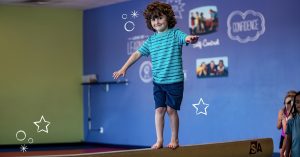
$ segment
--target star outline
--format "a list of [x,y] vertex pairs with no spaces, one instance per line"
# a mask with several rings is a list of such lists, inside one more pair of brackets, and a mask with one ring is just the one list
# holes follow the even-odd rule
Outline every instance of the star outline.
[[[202,114],[207,115],[207,109],[209,106],[209,104],[204,103],[203,99],[201,97],[199,101],[197,104],[192,104],[192,105],[196,110],[196,115]],[[199,108],[197,106],[201,105],[201,104],[205,106],[204,111],[205,112],[199,111],[201,112],[198,112]]]
[[[38,121],[32,122],[38,127],[37,130],[38,133],[42,131],[48,133],[48,127],[50,124],[50,122],[45,120],[44,116],[42,115],[40,120]],[[40,126],[37,124],[41,124],[39,123],[47,123],[46,127],[45,125],[46,130],[43,129],[45,128],[40,129]],[[42,121],[43,119],[43,122]]]

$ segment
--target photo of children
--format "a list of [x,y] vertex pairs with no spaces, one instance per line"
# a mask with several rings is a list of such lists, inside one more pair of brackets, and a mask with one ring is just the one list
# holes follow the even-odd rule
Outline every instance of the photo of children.
[[189,26],[190,34],[193,35],[201,35],[215,32],[216,30],[217,32],[218,22],[218,17],[217,10],[216,6],[204,6],[206,7],[201,7],[190,10],[189,15]]
[[197,59],[196,62],[196,74],[198,78],[213,77],[219,77],[228,76],[228,57],[216,57],[212,58],[205,58]]

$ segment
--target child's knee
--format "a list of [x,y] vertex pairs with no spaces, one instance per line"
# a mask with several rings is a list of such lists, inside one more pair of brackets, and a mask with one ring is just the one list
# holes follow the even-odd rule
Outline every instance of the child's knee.
[[165,114],[167,109],[165,108],[167,107],[159,107],[156,109],[156,113],[159,114]]
[[167,109],[167,113],[170,115],[176,114],[177,111],[174,109],[168,106]]

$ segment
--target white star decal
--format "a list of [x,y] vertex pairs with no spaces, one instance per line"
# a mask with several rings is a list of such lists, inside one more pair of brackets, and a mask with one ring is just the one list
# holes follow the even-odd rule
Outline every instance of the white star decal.
[[[33,122],[38,128],[37,127],[37,132],[39,132],[43,131],[47,133],[48,133],[48,127],[50,124],[50,122],[45,120],[43,116],[43,114],[40,120],[40,121]],[[40,129],[40,125],[41,127],[43,129]]]
[[25,145],[21,145],[20,150],[20,151],[24,152],[28,151],[26,150],[28,149],[26,145],[24,144]]
[[138,13],[138,12],[134,10],[134,11],[131,12],[131,16],[134,18],[137,18],[139,14]]
[[[209,106],[209,104],[204,103],[203,99],[201,97],[199,101],[197,104],[192,104],[193,106],[196,110],[196,115],[202,114],[207,115],[207,109]],[[199,108],[201,108],[200,110],[199,112]]]

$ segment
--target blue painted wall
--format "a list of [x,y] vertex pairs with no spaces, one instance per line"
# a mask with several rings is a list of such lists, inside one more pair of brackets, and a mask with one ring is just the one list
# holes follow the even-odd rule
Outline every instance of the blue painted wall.
[[[217,8],[218,13],[219,25],[216,32],[200,36],[198,47],[188,46],[183,48],[183,64],[186,77],[184,98],[182,104],[182,108],[180,112],[180,143],[184,145],[239,140],[252,138],[269,137],[273,138],[275,149],[278,153],[278,147],[280,131],[276,129],[277,113],[281,106],[286,92],[291,89],[300,90],[299,74],[300,22],[298,8],[300,1],[294,0],[287,1],[277,0],[272,1],[264,0],[242,1],[229,0],[225,2],[220,0],[211,0],[193,1],[183,0],[179,1],[167,1],[176,9],[177,23],[176,27],[189,34],[189,11],[198,7],[213,6]],[[104,86],[91,86],[92,128],[97,129],[102,127],[103,133],[95,131],[89,132],[87,128],[87,87],[84,88],[85,130],[85,140],[91,142],[115,144],[151,146],[155,141],[154,106],[152,91],[152,83],[144,83],[139,75],[141,65],[152,58],[143,57],[128,70],[126,78],[130,81],[129,85],[111,85],[109,92],[105,92]],[[132,1],[110,6],[87,10],[84,11],[83,25],[84,29],[84,74],[97,74],[100,81],[112,81],[112,73],[120,68],[129,57],[128,43],[137,43],[143,40],[143,36],[148,36],[153,33],[147,29],[142,13],[150,1]],[[201,58],[224,57],[228,57],[229,73],[228,77],[202,78],[196,78],[196,60]],[[252,20],[257,20],[261,26],[263,18],[265,22],[265,31],[254,41],[243,42],[231,39],[228,34],[229,27],[235,23]],[[198,103],[201,97],[207,105],[207,114],[196,114],[196,108],[192,105]],[[244,31],[234,34],[246,39],[247,35],[253,36],[264,28],[259,26],[259,30]],[[165,134],[165,143],[169,143],[170,135],[169,120],[166,115]],[[125,25],[133,31],[125,31],[124,24],[130,20],[135,24]],[[213,46],[207,46],[204,41],[219,41]],[[130,15],[135,9],[139,15],[136,19]],[[250,9],[262,17],[250,14],[245,14]],[[235,14],[234,18],[229,18],[232,13],[240,10],[241,14]],[[204,111],[203,106],[198,109]]]

